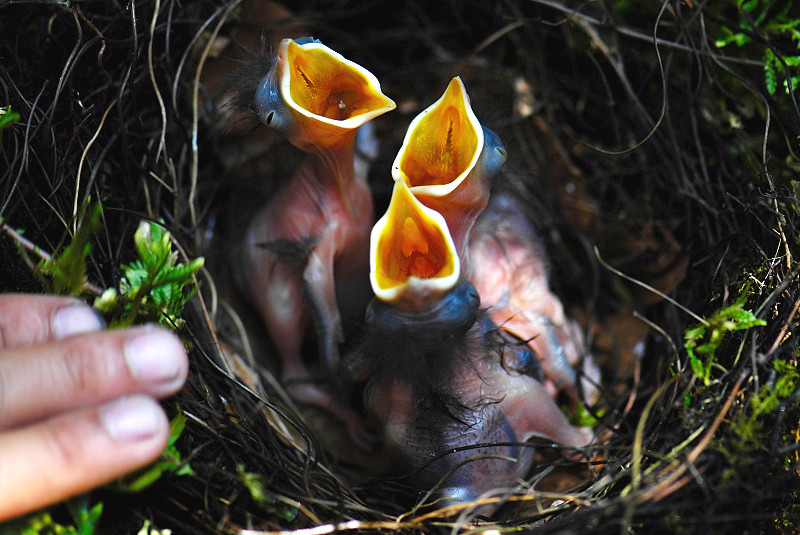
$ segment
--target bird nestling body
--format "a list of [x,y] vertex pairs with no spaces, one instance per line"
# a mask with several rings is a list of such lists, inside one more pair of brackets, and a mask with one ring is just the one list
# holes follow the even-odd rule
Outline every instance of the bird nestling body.
[[[419,344],[408,338],[382,338],[393,344],[392,357],[406,362],[406,367],[378,365],[367,393],[367,405],[384,426],[384,439],[396,455],[396,470],[407,475],[409,484],[421,491],[436,490],[435,496],[449,502],[471,501],[495,492],[505,492],[518,486],[524,479],[534,459],[535,449],[527,441],[535,437],[563,446],[567,452],[587,445],[591,438],[589,434],[570,425],[538,377],[536,357],[522,345],[506,345],[493,323],[484,312],[476,308],[476,321],[465,331],[445,330],[433,326],[426,320],[405,324],[421,336],[425,332],[430,344]],[[454,300],[462,300],[458,307],[468,308],[470,304],[464,290],[455,290]],[[382,328],[377,318],[368,325],[373,333],[381,332]],[[384,346],[369,348],[375,354],[388,352]],[[472,285],[462,279],[461,285]]]
[[465,88],[460,78],[454,77],[441,98],[420,113],[411,123],[393,166],[393,179],[403,182],[421,203],[443,215],[460,257],[462,273],[476,288],[493,321],[512,339],[529,346],[540,359],[551,394],[562,388],[575,398],[576,375],[573,369],[580,357],[582,338],[577,326],[565,316],[561,302],[549,289],[543,250],[520,202],[507,193],[490,195],[492,181],[501,171],[507,156],[503,143],[493,131],[481,125],[473,111]]
[[365,399],[368,409],[383,424],[385,444],[395,453],[397,470],[408,474],[408,483],[421,491],[438,488],[437,497],[458,502],[475,499],[493,489],[515,487],[531,466],[534,450],[523,443],[534,436],[573,448],[587,445],[590,436],[570,425],[542,384],[536,358],[524,344],[507,345],[492,321],[480,307],[480,298],[473,285],[461,275],[459,258],[443,217],[417,200],[403,182],[396,182],[389,209],[373,230],[371,245],[371,281],[376,297],[369,305],[366,316],[368,335],[361,348],[359,368],[368,368],[371,374]]
[[280,44],[271,69],[255,90],[253,108],[260,122],[306,153],[289,181],[254,218],[248,229],[241,250],[246,284],[261,314],[282,361],[282,377],[294,398],[330,409],[344,420],[353,435],[359,425],[357,416],[330,396],[326,390],[313,382],[311,373],[302,358],[301,350],[311,318],[316,329],[322,364],[329,369],[335,368],[339,359],[339,345],[344,341],[342,316],[350,311],[361,315],[369,297],[367,284],[370,222],[373,216],[372,197],[364,175],[354,173],[354,142],[357,130],[368,121],[394,108],[396,104],[381,92],[378,80],[366,70],[313,39],[285,40]]
[[583,351],[583,337],[577,324],[566,316],[562,303],[550,290],[544,250],[519,198],[507,192],[495,192],[487,207],[478,219],[470,236],[469,263],[471,268],[470,279],[480,294],[488,314],[508,338],[529,346],[541,363],[547,388],[554,398],[560,390],[566,392],[574,403],[579,400],[576,389],[577,377],[574,367],[580,362]]

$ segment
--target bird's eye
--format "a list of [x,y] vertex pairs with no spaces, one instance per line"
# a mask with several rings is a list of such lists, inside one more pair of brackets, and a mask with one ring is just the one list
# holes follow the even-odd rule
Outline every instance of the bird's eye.
[[470,300],[479,301],[480,297],[477,291],[474,287],[475,286],[471,286],[468,290],[468,296]]
[[270,126],[274,118],[275,113],[276,112],[272,111],[266,116],[265,122],[266,126]]

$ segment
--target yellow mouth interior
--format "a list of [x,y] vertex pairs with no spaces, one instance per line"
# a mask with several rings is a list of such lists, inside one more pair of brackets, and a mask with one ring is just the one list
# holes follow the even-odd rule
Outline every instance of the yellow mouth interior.
[[411,276],[423,279],[429,279],[451,276],[455,270],[455,256],[446,236],[447,230],[438,222],[432,218],[404,186],[398,185],[395,189],[388,212],[385,226],[379,236],[375,250],[375,279],[380,288],[391,288],[404,284]]
[[479,135],[468,113],[466,98],[461,85],[454,79],[448,87],[440,102],[430,109],[407,136],[407,143],[399,162],[399,166],[410,187],[448,184],[464,173],[472,166],[479,147]]
[[387,106],[387,99],[359,69],[321,47],[304,47],[292,41],[288,45],[287,56],[290,79],[290,92],[292,100],[299,106],[312,114],[338,121],[349,119]]

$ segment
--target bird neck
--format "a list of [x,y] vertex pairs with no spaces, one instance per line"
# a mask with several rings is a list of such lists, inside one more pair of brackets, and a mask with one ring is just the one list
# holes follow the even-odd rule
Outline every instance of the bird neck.
[[314,166],[317,179],[323,187],[336,191],[341,198],[349,215],[355,219],[359,216],[360,186],[366,184],[365,178],[356,176],[354,168],[354,149],[355,131],[341,136],[332,143],[317,146],[315,151]]

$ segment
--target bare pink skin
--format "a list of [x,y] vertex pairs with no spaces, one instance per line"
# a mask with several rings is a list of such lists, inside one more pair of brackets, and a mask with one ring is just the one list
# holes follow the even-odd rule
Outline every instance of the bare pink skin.
[[519,205],[508,196],[494,199],[475,226],[470,238],[468,278],[475,286],[481,296],[481,302],[496,325],[520,340],[526,342],[538,357],[547,380],[546,385],[552,395],[563,389],[577,401],[574,366],[580,361],[583,339],[577,324],[566,316],[561,301],[550,291],[544,255],[530,224],[519,209]]
[[[338,345],[344,342],[343,311],[361,316],[369,294],[368,277],[370,224],[373,217],[372,198],[364,176],[354,176],[352,141],[351,137],[337,149],[306,156],[288,183],[252,221],[244,243],[244,267],[250,292],[265,321],[269,333],[282,360],[282,378],[292,396],[299,400],[326,408],[342,419],[355,439],[363,435],[359,416],[315,383],[301,356],[301,348],[313,316],[325,371],[335,367],[338,361]],[[312,240],[310,254],[299,262],[290,262],[259,245],[277,240],[301,241]]]
[[[399,461],[408,473],[422,469],[410,476],[410,484],[422,489],[437,487],[446,499],[458,502],[477,499],[483,494],[498,489],[514,488],[525,476],[533,463],[534,449],[520,444],[533,437],[539,437],[565,447],[581,448],[591,442],[591,431],[578,429],[570,425],[542,383],[530,376],[517,371],[514,351],[506,347],[502,361],[496,352],[476,343],[469,351],[474,354],[461,365],[448,385],[458,400],[470,409],[458,416],[461,421],[425,405],[425,401],[415,394],[410,384],[402,380],[384,379],[376,385],[370,407],[384,424],[386,441],[399,453]],[[517,444],[469,448],[456,452],[452,449],[493,442]],[[487,326],[479,321],[472,329],[473,336]],[[492,514],[494,506],[480,510],[484,514]]]

